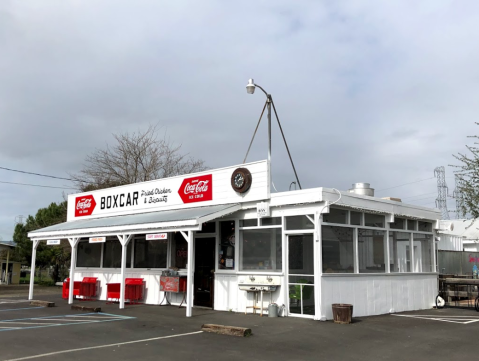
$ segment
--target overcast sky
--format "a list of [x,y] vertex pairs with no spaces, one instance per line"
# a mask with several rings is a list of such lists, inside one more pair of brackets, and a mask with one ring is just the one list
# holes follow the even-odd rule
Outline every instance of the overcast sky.
[[[437,190],[434,167],[446,166],[446,179],[451,195],[454,188],[453,170],[448,165],[456,163],[452,155],[466,150],[465,144],[473,144],[467,135],[478,134],[479,94],[479,1],[257,1],[133,1],[1,0],[0,8],[0,167],[65,177],[80,170],[86,155],[112,142],[112,132],[132,132],[159,123],[175,143],[182,144],[183,152],[204,160],[211,169],[242,163],[265,100],[261,91],[248,96],[245,87],[249,78],[253,78],[273,96],[303,188],[326,186],[346,190],[355,182],[369,182],[379,196],[403,197],[404,202],[433,207]],[[0,183],[0,238],[12,240],[15,217],[33,215],[40,208],[63,200],[62,192],[75,192],[71,189],[46,188]],[[273,126],[273,181],[278,191],[287,190],[294,177],[278,129]],[[0,181],[70,188],[71,182],[0,170]],[[247,161],[266,159],[267,155],[266,122],[264,122]],[[449,208],[454,211],[454,202],[451,198]]]

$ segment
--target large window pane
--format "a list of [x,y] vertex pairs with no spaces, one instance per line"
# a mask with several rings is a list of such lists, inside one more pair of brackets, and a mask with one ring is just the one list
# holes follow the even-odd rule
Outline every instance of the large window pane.
[[354,273],[353,241],[353,229],[351,228],[330,226],[322,226],[322,250],[323,272],[328,273]]
[[432,232],[432,223],[423,221],[418,221],[418,231],[427,232]]
[[[108,237],[104,244],[103,259],[103,268],[121,268],[122,247],[120,241],[115,237]],[[132,245],[133,241],[130,241],[127,246],[126,267],[129,268],[131,267],[131,253]]]
[[235,221],[220,221],[220,244],[219,246],[218,269],[222,269],[233,270],[235,266]]
[[350,211],[350,224],[353,225],[361,225],[361,223],[362,213],[360,212]]
[[144,235],[134,239],[135,243],[134,247],[135,251],[134,256],[134,268],[166,268],[167,262],[167,252],[168,240],[146,240]]
[[360,273],[384,273],[385,271],[384,253],[385,247],[385,231],[378,231],[370,229],[358,229],[358,248],[359,270]]
[[246,230],[240,231],[240,242],[241,246],[240,250],[241,254],[240,266],[240,270],[265,270],[282,271],[282,233],[281,229],[271,228],[273,229],[264,229]]
[[323,221],[329,223],[347,224],[347,210],[335,208],[330,208],[330,212],[328,213],[323,214]]
[[390,271],[403,273],[404,272],[412,272],[411,263],[410,240],[410,233],[394,231],[390,231],[389,234],[389,242],[390,264]]
[[432,235],[426,234],[414,234],[415,254],[415,258],[417,258],[419,263],[418,268],[418,272],[433,272],[434,268],[432,259],[432,255],[433,239]]
[[286,229],[289,230],[297,230],[310,229],[314,229],[314,223],[310,221],[313,220],[314,222],[314,214],[313,216],[312,214],[307,217],[306,215],[286,217]]
[[175,232],[173,236],[172,242],[171,253],[171,260],[172,266],[181,269],[187,268],[188,250],[188,244],[187,242],[180,232]]
[[405,228],[405,219],[395,217],[395,219],[393,223],[390,223],[390,228],[393,229],[397,229],[404,230]]
[[77,247],[77,267],[100,267],[101,259],[101,251],[102,243],[89,243],[87,239],[84,241],[80,241]]
[[372,227],[379,227],[381,228],[385,227],[385,219],[384,215],[375,214],[365,213],[365,226]]

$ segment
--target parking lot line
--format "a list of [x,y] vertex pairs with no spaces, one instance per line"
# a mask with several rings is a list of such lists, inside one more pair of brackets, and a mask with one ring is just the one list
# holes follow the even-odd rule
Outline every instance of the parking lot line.
[[139,340],[129,341],[111,344],[102,345],[73,349],[59,351],[48,353],[36,355],[29,356],[20,358],[5,360],[3,361],[20,361],[50,356],[67,353],[97,349],[102,348],[112,347],[130,344],[159,340],[172,338],[181,337],[203,333],[203,331],[192,332],[188,333],[157,337]]
[[439,321],[452,323],[459,324],[468,324],[472,323],[479,322],[479,317],[477,316],[444,316],[422,315],[411,315],[393,314],[392,316],[404,317],[411,318],[421,319],[435,321]]
[[45,308],[41,306],[37,306],[39,307],[32,307],[24,308],[8,309],[0,310],[0,312],[9,311],[23,310],[32,309]]
[[[0,320],[0,332],[5,331],[21,330],[28,329],[59,326],[76,325],[90,323],[98,323],[125,320],[135,318],[129,316],[115,315],[99,313],[89,313],[82,315],[60,315],[41,317],[4,320]],[[31,326],[17,327],[16,326],[4,327],[7,325],[29,325]],[[56,322],[49,322],[54,321]]]

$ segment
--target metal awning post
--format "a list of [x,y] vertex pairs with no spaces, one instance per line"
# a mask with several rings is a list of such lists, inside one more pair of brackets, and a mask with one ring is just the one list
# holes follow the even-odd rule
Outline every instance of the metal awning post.
[[125,305],[125,274],[126,264],[127,248],[128,244],[131,239],[133,235],[129,234],[131,235],[117,235],[118,238],[122,246],[121,270],[121,274],[120,297],[120,303],[119,307],[120,309],[124,309]]
[[[30,282],[29,291],[29,295],[28,299],[31,300],[33,299],[33,292],[34,282],[35,272],[36,252],[37,248],[40,241],[38,240],[33,240],[32,247],[31,269]],[[8,274],[8,270],[7,268],[7,272]]]
[[194,271],[193,273],[194,265],[194,246],[193,231],[189,231],[187,236],[183,231],[181,233],[188,243],[188,256],[187,260],[188,264],[187,269],[187,290],[186,288],[187,296],[186,317],[191,317],[192,315],[193,298],[194,284]]
[[77,257],[77,247],[80,239],[79,237],[75,237],[73,238],[68,238],[68,240],[71,246],[72,251],[71,252],[70,276],[68,305],[73,303],[74,293],[74,277],[76,265]]

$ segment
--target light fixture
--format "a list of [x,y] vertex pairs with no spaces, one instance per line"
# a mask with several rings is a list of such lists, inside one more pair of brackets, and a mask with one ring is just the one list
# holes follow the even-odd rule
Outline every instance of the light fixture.
[[249,94],[254,94],[255,89],[256,87],[254,83],[254,80],[253,79],[249,79],[248,83],[246,87],[248,95]]

